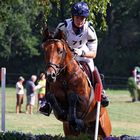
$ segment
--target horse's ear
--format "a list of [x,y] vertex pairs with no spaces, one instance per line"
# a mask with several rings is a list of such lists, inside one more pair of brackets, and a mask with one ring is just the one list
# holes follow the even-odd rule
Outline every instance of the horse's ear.
[[48,28],[45,28],[43,32],[43,41],[46,41],[48,39],[52,39],[52,35],[49,31]]
[[66,40],[66,38],[63,31],[59,29],[56,35],[55,36],[56,40],[57,39],[63,40],[61,39]]

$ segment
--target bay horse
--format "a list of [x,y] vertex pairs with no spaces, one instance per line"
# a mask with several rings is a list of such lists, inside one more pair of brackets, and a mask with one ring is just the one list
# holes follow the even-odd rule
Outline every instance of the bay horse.
[[[81,133],[86,133],[91,134],[94,138],[95,124],[96,120],[97,102],[95,98],[95,94],[94,92],[95,90],[91,85],[86,74],[75,59],[75,55],[72,52],[65,39],[65,37],[62,31],[59,31],[55,37],[52,36],[48,30],[45,30],[45,39],[42,45],[44,51],[44,55],[46,66],[46,67],[45,71],[47,80],[46,91],[46,100],[50,103],[55,116],[57,119],[63,122],[63,127],[65,136],[73,135],[76,136],[80,134]],[[100,109],[99,128],[99,133],[98,133],[101,138],[109,137],[111,134],[112,129],[110,120],[107,109],[105,107],[101,107]]]

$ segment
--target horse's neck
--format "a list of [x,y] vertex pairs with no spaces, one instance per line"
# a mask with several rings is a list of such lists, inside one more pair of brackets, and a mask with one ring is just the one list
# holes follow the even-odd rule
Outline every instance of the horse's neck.
[[68,78],[69,79],[70,78],[71,79],[75,73],[79,71],[79,67],[77,62],[76,62],[74,58],[70,58],[72,59],[67,59],[65,63],[65,65],[67,65],[64,71],[64,75],[63,76],[67,79]]
[[[72,59],[70,63],[70,59],[67,63],[68,65],[67,66],[66,71],[67,75],[71,76],[79,70],[79,66],[77,62],[75,61],[77,60]],[[68,64],[68,63],[69,63],[70,64]]]
[[65,61],[65,62],[64,66],[65,64],[66,68],[65,70],[67,71],[65,71],[67,76],[73,76],[73,74],[77,72],[78,70],[79,72],[79,66],[76,60],[75,60],[73,55],[72,52],[68,46],[66,47],[67,53]]

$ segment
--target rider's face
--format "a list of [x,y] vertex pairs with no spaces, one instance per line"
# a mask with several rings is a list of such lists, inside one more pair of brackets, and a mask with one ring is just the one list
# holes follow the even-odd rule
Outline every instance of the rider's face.
[[79,27],[79,28],[83,26],[86,20],[86,18],[82,16],[74,16],[73,18],[75,26]]

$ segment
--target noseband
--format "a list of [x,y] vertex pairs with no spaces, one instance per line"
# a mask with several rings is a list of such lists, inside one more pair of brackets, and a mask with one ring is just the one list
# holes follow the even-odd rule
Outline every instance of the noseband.
[[46,69],[49,69],[47,68],[52,67],[54,70],[57,76],[58,71],[59,72],[61,68],[62,67],[58,65],[50,62],[46,65]]

